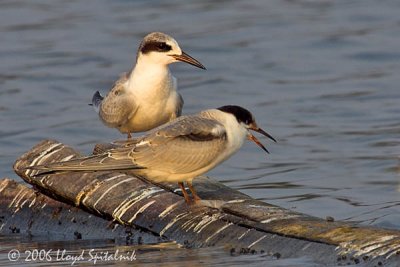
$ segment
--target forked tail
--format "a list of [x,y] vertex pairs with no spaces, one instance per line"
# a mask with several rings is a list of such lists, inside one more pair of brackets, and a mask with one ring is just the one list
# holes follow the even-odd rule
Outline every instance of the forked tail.
[[88,105],[92,105],[96,112],[97,113],[99,113],[99,107],[101,103],[104,98],[99,92],[100,91],[96,91],[92,98],[92,103]]
[[62,162],[58,162],[40,165],[27,167],[29,169],[37,170],[40,172],[36,175],[50,173],[57,171],[109,171],[128,170],[143,169],[145,168],[134,163],[132,159],[128,157],[115,157],[109,153],[105,153],[103,154],[80,158],[70,160]]

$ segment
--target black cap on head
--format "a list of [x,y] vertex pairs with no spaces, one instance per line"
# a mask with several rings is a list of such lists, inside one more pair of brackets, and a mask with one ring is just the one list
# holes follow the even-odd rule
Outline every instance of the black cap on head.
[[242,107],[234,105],[226,105],[228,106],[224,106],[217,108],[217,109],[227,113],[230,113],[234,115],[239,123],[242,122],[247,125],[249,125],[252,123],[254,123],[254,118],[252,114],[246,109]]

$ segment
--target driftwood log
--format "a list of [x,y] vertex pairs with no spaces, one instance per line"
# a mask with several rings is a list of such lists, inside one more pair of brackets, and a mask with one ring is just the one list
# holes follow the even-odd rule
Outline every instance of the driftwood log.
[[110,240],[118,244],[158,243],[167,241],[166,239],[147,231],[143,231],[134,227],[124,226],[108,221],[68,204],[53,199],[33,189],[9,179],[0,179],[0,235],[5,236],[9,236],[19,234],[25,235],[32,239],[55,241],[61,240],[65,241],[82,239],[86,240],[91,239]]
[[[360,263],[364,266],[400,266],[400,231],[384,229],[322,219],[291,211],[253,199],[246,195],[205,177],[199,177],[194,180],[194,185],[203,201],[194,205],[187,205],[176,186],[167,184],[156,185],[126,172],[61,172],[45,175],[37,175],[35,170],[25,169],[29,166],[70,159],[79,156],[75,150],[56,141],[46,140],[37,145],[18,159],[13,167],[16,173],[41,193],[36,193],[32,190],[5,180],[0,184],[0,195],[7,195],[15,217],[22,209],[23,203],[32,203],[35,194],[45,198],[56,207],[77,207],[73,215],[91,218],[90,222],[101,234],[109,223],[99,218],[113,221],[119,224],[141,230],[142,235],[147,234],[146,238],[155,238],[174,241],[187,247],[222,246],[230,248],[232,252],[255,253],[263,252],[283,258],[296,257],[309,257],[315,262],[327,265],[344,265]],[[95,148],[96,153],[103,151],[108,145],[100,145]],[[9,187],[14,187],[15,196],[6,193]],[[31,220],[26,215],[20,215],[27,220]],[[41,194],[46,195],[58,201],[49,199]],[[78,226],[75,231],[83,231]]]

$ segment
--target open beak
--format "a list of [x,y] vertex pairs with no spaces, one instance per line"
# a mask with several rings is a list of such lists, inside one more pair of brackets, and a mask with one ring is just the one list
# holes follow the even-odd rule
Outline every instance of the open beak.
[[206,68],[198,61],[183,51],[181,55],[172,55],[173,58],[179,61],[187,63],[202,69],[206,70]]
[[263,135],[269,138],[275,142],[277,142],[275,138],[274,138],[269,134],[260,128],[258,127],[253,127],[255,128],[250,128],[250,129],[262,134]]
[[248,135],[248,139],[254,142],[259,146],[267,153],[269,154],[269,152],[261,142],[253,135],[249,132]]
[[[249,132],[248,133],[248,139],[254,142],[259,146],[267,153],[269,154],[269,152],[261,142],[253,135]],[[269,134],[257,126],[256,125],[254,126],[250,128],[248,128],[264,135],[265,136],[269,138],[275,142],[277,142],[275,138],[274,138]]]

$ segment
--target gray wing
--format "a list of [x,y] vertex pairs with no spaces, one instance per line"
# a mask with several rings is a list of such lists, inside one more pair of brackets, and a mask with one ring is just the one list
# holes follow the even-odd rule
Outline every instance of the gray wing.
[[173,122],[165,125],[154,130],[135,147],[131,152],[131,156],[138,165],[151,169],[172,173],[189,173],[200,169],[207,166],[217,158],[226,147],[226,135],[225,128],[219,123],[213,120],[196,116],[184,117],[179,118]]
[[172,173],[189,173],[200,169],[210,164],[219,155],[226,145],[226,133],[224,127],[219,123],[213,120],[195,116],[187,117],[183,116],[172,122],[153,130],[146,136],[140,139],[135,140],[136,144],[130,143],[124,146],[109,150],[108,152],[102,154],[45,165],[31,167],[32,169],[41,170],[40,174],[56,171],[89,171],[135,169],[150,169]]
[[125,124],[133,115],[136,111],[137,107],[132,95],[128,94],[125,89],[125,84],[128,78],[127,74],[123,74],[116,82],[113,87],[100,103],[99,110],[99,115],[104,123],[111,127],[118,127]]

